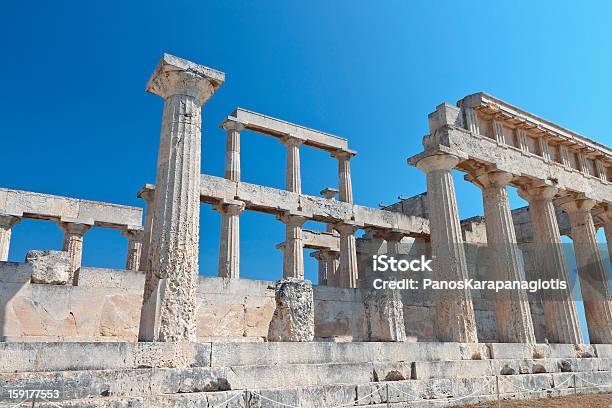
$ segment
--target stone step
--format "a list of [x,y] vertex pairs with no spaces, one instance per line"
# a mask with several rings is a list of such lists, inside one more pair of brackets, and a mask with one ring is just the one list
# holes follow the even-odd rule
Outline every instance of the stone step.
[[435,362],[414,362],[412,368],[412,379],[445,378],[468,378],[476,376],[505,375],[573,372],[612,371],[612,359],[606,358],[546,358],[542,359],[502,359],[480,360],[462,360]]
[[27,371],[59,371],[82,370],[125,369],[144,367],[213,367],[265,365],[386,362],[415,361],[441,361],[497,358],[507,359],[605,357],[612,358],[612,345],[559,345],[424,343],[359,342],[339,343],[326,342],[292,343],[230,342],[192,343],[64,342],[37,343],[33,342],[0,343],[0,372]]
[[262,365],[344,363],[386,362],[399,361],[439,361],[471,358],[475,355],[488,358],[488,348],[483,344],[437,343],[411,343],[353,342],[348,343],[314,342],[292,343],[286,342],[266,343],[256,342],[182,343],[142,343],[66,342],[48,343],[23,342],[19,343],[0,343],[0,372],[25,371],[56,371],[122,369],[145,367],[212,367]]
[[544,366],[548,374],[568,372],[606,372],[612,370],[611,359],[586,359],[497,360],[459,360],[440,362],[398,362],[376,363],[314,364],[264,365],[224,367],[156,368],[36,372],[0,373],[0,400],[8,398],[10,389],[60,389],[65,399],[92,398],[102,396],[146,396],[152,394],[166,394],[223,391],[240,389],[279,388],[410,380],[447,379],[465,379],[525,373],[540,374]]
[[[353,406],[374,408],[393,407],[425,408],[457,405],[496,400],[498,385],[501,399],[531,399],[575,394],[573,374],[560,373],[556,374],[532,374],[504,376],[502,380],[498,380],[494,377],[478,377],[467,379],[447,379],[409,380],[348,385],[329,385],[240,390],[118,397],[114,396],[79,399],[61,402],[61,407],[78,408],[92,407],[99,408],[146,408],[150,407],[171,408],[279,408],[279,403],[291,406],[326,408],[345,406]],[[612,372],[576,373],[576,394],[588,394],[612,391]],[[47,403],[43,401],[35,405],[41,408],[57,407],[57,403]]]

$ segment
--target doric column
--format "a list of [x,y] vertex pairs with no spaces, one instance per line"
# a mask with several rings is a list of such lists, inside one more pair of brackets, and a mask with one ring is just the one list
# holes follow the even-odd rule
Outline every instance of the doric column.
[[240,133],[244,128],[243,124],[233,121],[227,120],[222,123],[223,130],[224,128],[227,134],[225,163],[224,176],[227,179],[234,181],[240,181]]
[[9,254],[10,243],[12,231],[12,227],[20,222],[21,218],[17,216],[6,214],[0,214],[0,261],[7,261]]
[[[475,177],[475,183],[483,190],[483,202],[487,240],[488,246],[493,255],[493,277],[499,281],[519,281],[523,280],[516,236],[506,186],[512,179],[514,175],[501,171],[492,171]],[[515,291],[506,291],[497,297],[495,304],[497,341],[504,343],[535,343],[535,336],[528,298],[524,290],[519,289]]]
[[384,230],[377,230],[374,234],[376,237],[386,241],[386,245],[387,255],[392,256],[396,256],[400,254],[400,243],[405,234],[396,231]]
[[608,256],[611,263],[612,263],[612,206],[606,205],[603,211],[599,214],[599,218],[601,218],[604,222],[604,226],[603,224],[608,250]]
[[353,203],[352,182],[351,178],[350,165],[350,160],[356,153],[349,151],[337,151],[331,154],[338,160],[339,193],[340,201],[349,203]]
[[286,160],[286,190],[292,192],[301,193],[301,184],[300,161],[300,152],[299,147],[303,144],[303,140],[289,136],[281,138],[281,143],[287,147]]
[[155,186],[151,184],[145,184],[140,190],[137,195],[138,198],[142,198],[145,202],[145,214],[144,227],[140,257],[138,265],[138,270],[145,272],[150,269],[151,262],[150,257],[151,231],[154,215],[154,204]]
[[122,231],[122,235],[124,235],[128,240],[128,248],[127,252],[126,265],[125,269],[135,271],[139,270],[139,266],[141,257],[142,246],[142,242],[144,235],[144,229],[141,227],[128,227]]
[[529,210],[531,217],[534,239],[535,252],[537,256],[537,266],[536,270],[540,271],[542,280],[559,279],[567,282],[567,290],[563,292],[559,291],[552,300],[550,295],[543,295],[542,299],[546,324],[546,332],[548,341],[552,343],[581,344],[583,340],[575,304],[572,297],[566,261],[563,252],[558,224],[552,200],[558,190],[551,186],[524,186],[519,189],[519,195],[529,202]]
[[195,290],[197,285],[199,232],[201,157],[201,108],[223,82],[224,74],[206,67],[172,56],[165,54],[153,74],[147,86],[147,92],[161,96],[164,100],[164,106],[158,158],[155,199],[155,215],[153,219],[151,243],[151,270],[147,272],[140,324],[139,341],[196,341],[196,311]]
[[338,223],[333,226],[340,235],[340,255],[338,271],[337,286],[351,288],[358,288],[358,278],[359,280],[357,262],[356,239],[354,234],[360,227],[360,226],[347,223]]
[[339,252],[324,249],[310,253],[310,256],[318,260],[318,285],[337,286],[336,281],[336,275],[338,266]]
[[303,239],[302,236],[302,225],[307,219],[301,215],[291,214],[288,213],[277,217],[286,225],[286,236],[282,247],[283,251],[283,278],[293,278],[304,279]]
[[240,262],[240,222],[239,218],[245,207],[245,203],[241,201],[231,200],[225,200],[215,205],[215,209],[221,213],[222,217],[218,273],[219,277],[228,278],[239,278]]
[[[430,222],[432,254],[435,265],[435,279],[461,281],[469,278],[457,206],[453,179],[451,171],[458,163],[458,157],[447,154],[437,154],[421,158],[415,165],[427,174],[427,197]],[[434,324],[439,341],[470,342],[477,342],[476,326],[471,293],[468,289],[439,294],[437,299],[435,320]]]
[[612,344],[612,299],[603,257],[600,251],[596,236],[596,232],[591,211],[595,203],[592,199],[575,199],[559,205],[568,214],[570,221],[577,269],[580,280],[580,285],[590,340],[591,343],[604,344]]
[[84,235],[93,225],[75,222],[60,222],[60,227],[64,232],[64,236],[62,250],[68,252],[70,260],[69,283],[77,284],[76,273],[79,269],[81,267],[83,242]]

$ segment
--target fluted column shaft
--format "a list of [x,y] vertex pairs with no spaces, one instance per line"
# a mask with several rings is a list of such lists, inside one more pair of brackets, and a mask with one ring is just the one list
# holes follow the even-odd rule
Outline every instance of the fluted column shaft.
[[376,231],[374,235],[378,238],[386,241],[386,247],[387,255],[391,256],[395,256],[400,254],[401,241],[405,234],[396,231],[380,230],[382,231]]
[[545,295],[542,300],[546,324],[546,333],[548,341],[552,343],[581,344],[583,340],[575,304],[571,292],[569,276],[566,262],[563,252],[558,224],[552,200],[558,190],[554,187],[546,186],[531,187],[526,186],[519,189],[519,195],[529,202],[529,210],[531,217],[535,247],[537,255],[537,269],[541,274],[543,280],[558,279],[567,281],[567,290],[563,293],[559,291],[556,299],[547,299]]
[[64,232],[64,236],[62,250],[68,252],[70,261],[69,279],[68,280],[69,283],[76,284],[76,272],[80,269],[82,261],[82,252],[84,235],[91,227],[91,225],[68,222],[61,222],[60,226]]
[[225,121],[222,126],[226,131],[227,135],[226,144],[226,150],[224,176],[225,178],[234,181],[240,181],[240,171],[241,167],[240,156],[240,131],[244,129],[244,127],[241,123],[229,121]]
[[10,243],[12,232],[12,227],[21,221],[20,217],[14,216],[12,215],[0,214],[0,261],[7,261],[9,254]]
[[128,240],[128,247],[126,261],[126,270],[131,270],[135,271],[139,270],[142,248],[142,242],[144,235],[144,229],[127,229],[122,233]]
[[359,228],[359,226],[342,223],[334,224],[334,227],[340,235],[340,253],[339,264],[337,274],[337,286],[349,288],[357,288],[359,276],[358,275],[356,239],[354,234]]
[[354,154],[349,152],[343,151],[333,152],[333,156],[338,160],[339,194],[340,201],[349,203],[353,203],[352,180],[351,178],[350,161]]
[[590,342],[600,344],[612,344],[612,299],[603,257],[600,251],[596,236],[596,231],[590,209],[595,205],[594,201],[586,199],[579,199],[565,203],[561,206],[569,216],[575,255],[588,329]]
[[283,246],[283,277],[287,278],[291,277],[300,279],[304,279],[303,237],[302,236],[302,226],[306,219],[305,217],[299,215],[286,214],[278,217],[278,219],[286,224],[286,234]]
[[228,278],[239,278],[240,274],[240,214],[245,210],[245,203],[238,201],[231,202],[225,201],[218,204],[216,208],[222,215],[220,245],[218,273],[219,277]]
[[197,283],[199,242],[201,152],[201,106],[208,100],[223,81],[223,73],[166,54],[149,81],[147,91],[161,96],[164,100],[164,105],[157,166],[156,189],[154,202],[155,214],[152,225],[151,252],[151,272],[147,273],[140,324],[139,341],[196,341],[196,305],[195,292]]
[[[495,279],[501,281],[522,281],[521,264],[518,250],[518,246],[506,186],[513,178],[511,174],[498,171],[493,171],[477,177],[477,183],[483,192],[483,203],[488,247],[492,250],[494,274]],[[536,343],[529,302],[525,291],[519,289],[515,291],[506,291],[497,298],[495,304],[497,341],[505,343]]]
[[[451,155],[439,154],[425,157],[416,163],[417,167],[427,174],[427,197],[430,223],[432,254],[434,265],[435,279],[460,281],[468,278],[468,273],[464,246],[463,245],[453,179],[451,171],[458,163],[458,158]],[[471,295],[469,289],[457,290],[447,293],[439,293],[436,305],[436,312],[434,324],[439,341],[472,342],[477,342],[476,324]]]
[[292,192],[301,193],[301,189],[300,152],[299,148],[303,142],[303,140],[292,137],[285,137],[280,141],[287,147],[286,160],[286,190]]
[[607,207],[604,211],[600,216],[604,219],[604,231],[606,239],[608,250],[608,254],[609,260],[612,264],[612,207]]
[[145,272],[151,269],[150,249],[151,239],[151,231],[154,215],[154,199],[155,191],[153,190],[154,186],[150,185],[145,185],[140,191],[137,196],[145,201],[145,211],[144,228],[141,246],[140,259],[138,263],[138,270]]

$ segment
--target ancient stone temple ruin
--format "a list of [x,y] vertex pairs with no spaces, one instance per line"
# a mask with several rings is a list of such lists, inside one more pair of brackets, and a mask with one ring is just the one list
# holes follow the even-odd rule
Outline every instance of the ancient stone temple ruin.
[[[604,227],[608,245],[612,245],[612,154],[609,148],[486,94],[470,94],[455,105],[441,104],[429,116],[429,134],[423,138],[423,151],[407,161],[424,172],[427,192],[379,209],[353,203],[350,162],[356,155],[346,139],[237,107],[219,122],[227,135],[224,178],[201,173],[202,108],[224,81],[224,73],[169,55],[163,55],[145,90],[164,99],[156,178],[138,192],[145,209],[1,188],[0,192],[0,406],[20,406],[14,390],[57,390],[58,396],[44,395],[35,402],[42,407],[421,407],[450,406],[487,401],[608,392],[612,391],[612,300],[607,276],[608,260],[596,241],[597,228]],[[529,296],[524,289],[511,290],[504,299],[492,299],[485,292],[467,289],[434,298],[423,292],[374,290],[371,282],[378,276],[370,266],[373,254],[433,258],[437,280],[460,280],[483,277],[498,280],[569,279],[570,269],[560,241],[563,234],[573,241],[590,342],[585,345],[576,307],[576,293],[570,286],[555,298]],[[282,275],[277,282],[242,279],[240,275],[240,217],[246,210],[270,214],[285,225],[285,240],[276,247],[283,251]],[[247,131],[278,139],[286,148],[286,188],[278,189],[241,181],[240,134]],[[65,234],[62,251],[30,251],[24,263],[7,262],[11,233],[23,217],[56,222]],[[116,228],[127,238],[128,254],[124,271],[81,266],[83,242],[91,228]],[[338,164],[338,187],[322,187],[321,197],[302,194],[300,152],[309,148],[327,151]],[[221,217],[218,278],[198,275],[200,203],[211,204]],[[459,170],[482,191],[484,216],[460,220],[451,170]],[[304,249],[318,261],[318,285],[304,279]],[[530,206],[511,210],[507,189],[514,186]],[[320,232],[303,228],[307,220],[326,224]]]

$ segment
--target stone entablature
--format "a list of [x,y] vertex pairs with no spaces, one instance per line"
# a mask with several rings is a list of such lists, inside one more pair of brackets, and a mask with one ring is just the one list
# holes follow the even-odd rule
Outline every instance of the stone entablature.
[[25,191],[0,188],[0,261],[8,261],[10,241],[13,226],[19,223],[22,218],[56,221],[64,233],[64,239],[62,250],[68,252],[71,262],[71,267],[69,283],[74,284],[76,271],[81,267],[83,239],[86,232],[93,227],[100,227],[118,229],[128,238],[128,256],[126,262],[126,269],[139,269],[137,260],[141,256],[140,252],[142,236],[142,208],[115,204]]
[[[552,132],[544,131],[542,126],[528,124],[512,117],[502,120],[500,115],[496,121],[496,133],[489,133],[478,126],[479,116],[485,115],[483,109],[473,101],[483,94],[475,94],[460,101],[461,108],[446,103],[438,106],[437,110],[429,115],[430,133],[422,140],[426,151],[412,158],[410,163],[415,163],[422,157],[436,152],[456,155],[460,160],[457,168],[468,173],[473,173],[485,167],[507,172],[516,177],[509,184],[519,187],[526,184],[547,184],[571,194],[581,194],[600,203],[612,203],[612,190],[610,182],[604,177],[610,157],[609,150],[575,133],[571,139],[568,133],[565,138],[553,136]],[[549,145],[549,141],[563,147],[559,150],[578,153],[594,163],[601,171],[595,175],[589,171],[586,165],[582,167],[573,166],[572,162],[556,160],[553,149]],[[564,130],[558,126],[559,132]],[[481,123],[487,123],[485,118]]]
[[312,129],[258,113],[250,111],[241,108],[237,108],[227,117],[226,121],[240,123],[244,129],[279,138],[283,138],[289,135],[302,141],[305,146],[309,146],[323,150],[333,152],[340,150],[355,153],[348,148],[348,143],[346,139],[338,136]]
[[0,188],[0,213],[10,214],[25,218],[59,221],[69,219],[73,222],[89,224],[100,227],[121,229],[132,226],[140,226],[142,222],[142,208],[136,207],[60,196],[12,189]]

